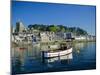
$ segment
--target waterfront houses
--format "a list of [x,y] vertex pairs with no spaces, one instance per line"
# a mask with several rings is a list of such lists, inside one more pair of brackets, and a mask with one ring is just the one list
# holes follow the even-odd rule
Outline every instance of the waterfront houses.
[[44,31],[40,31],[36,29],[32,28],[33,29],[26,28],[22,22],[20,21],[16,23],[16,28],[12,27],[11,29],[13,30],[11,30],[12,34],[11,37],[12,35],[12,42],[18,43],[19,41],[19,43],[24,41],[25,42],[31,43],[34,42],[48,42],[63,41],[73,41],[71,40],[81,41],[85,40],[88,41],[92,41],[96,39],[96,37],[91,35],[80,35],[78,36],[74,34],[71,32],[56,32]]
[[40,32],[40,36],[41,42],[50,42],[54,41],[55,35],[55,33],[53,32]]
[[87,40],[91,41],[93,41],[91,40],[96,41],[96,36],[88,35],[87,38]]
[[80,40],[78,41],[82,40],[86,40],[86,36],[75,36],[75,38],[74,36],[75,40]]
[[91,35],[83,35],[85,36],[81,35],[79,36],[74,36],[74,39],[77,41],[95,41],[96,39],[96,37]]

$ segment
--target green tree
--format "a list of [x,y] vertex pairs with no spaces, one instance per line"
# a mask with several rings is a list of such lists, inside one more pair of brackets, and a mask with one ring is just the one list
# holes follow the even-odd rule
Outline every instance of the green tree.
[[69,27],[61,25],[49,25],[37,24],[33,24],[32,26],[32,24],[28,26],[29,31],[36,29],[37,30],[41,31],[45,31],[58,32],[72,32],[73,34],[80,35],[87,35],[88,33],[84,30],[78,27]]
[[52,25],[48,27],[48,30],[52,32],[57,32],[58,27],[54,25]]

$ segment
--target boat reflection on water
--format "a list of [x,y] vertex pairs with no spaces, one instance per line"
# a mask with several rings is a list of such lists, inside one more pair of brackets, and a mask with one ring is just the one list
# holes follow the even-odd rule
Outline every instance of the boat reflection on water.
[[47,64],[54,63],[62,63],[62,61],[65,61],[67,64],[71,62],[69,61],[73,59],[73,57],[72,53],[69,54],[65,55],[56,57],[48,58],[42,58],[43,62],[43,63]]

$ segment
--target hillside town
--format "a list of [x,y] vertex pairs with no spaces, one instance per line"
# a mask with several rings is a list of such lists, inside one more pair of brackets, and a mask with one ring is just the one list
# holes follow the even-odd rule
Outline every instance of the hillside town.
[[12,25],[11,30],[11,34],[12,32],[11,37],[12,35],[11,39],[12,37],[11,41],[15,43],[20,43],[24,41],[25,43],[25,40],[28,44],[31,43],[44,42],[42,43],[51,42],[68,41],[95,41],[96,37],[91,35],[80,35],[78,36],[74,34],[71,32],[55,32],[43,31],[39,32],[41,31],[35,29],[31,30],[26,27],[25,26],[21,21],[20,21],[16,23],[16,27],[14,28]]

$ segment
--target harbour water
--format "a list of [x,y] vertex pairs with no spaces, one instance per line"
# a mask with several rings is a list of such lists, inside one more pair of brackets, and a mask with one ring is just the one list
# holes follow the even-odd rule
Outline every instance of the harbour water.
[[12,73],[13,75],[16,74],[32,73],[50,72],[65,71],[83,70],[96,69],[96,43],[94,42],[79,42],[81,43],[77,43],[73,44],[73,52],[71,54],[62,56],[61,57],[57,57],[48,59],[44,59],[41,55],[41,51],[43,50],[47,50],[47,45],[41,45],[41,47],[38,47],[38,45],[27,45],[25,49],[21,49],[21,47],[20,46],[14,47],[12,48],[11,52],[12,64],[11,62],[12,66]]

